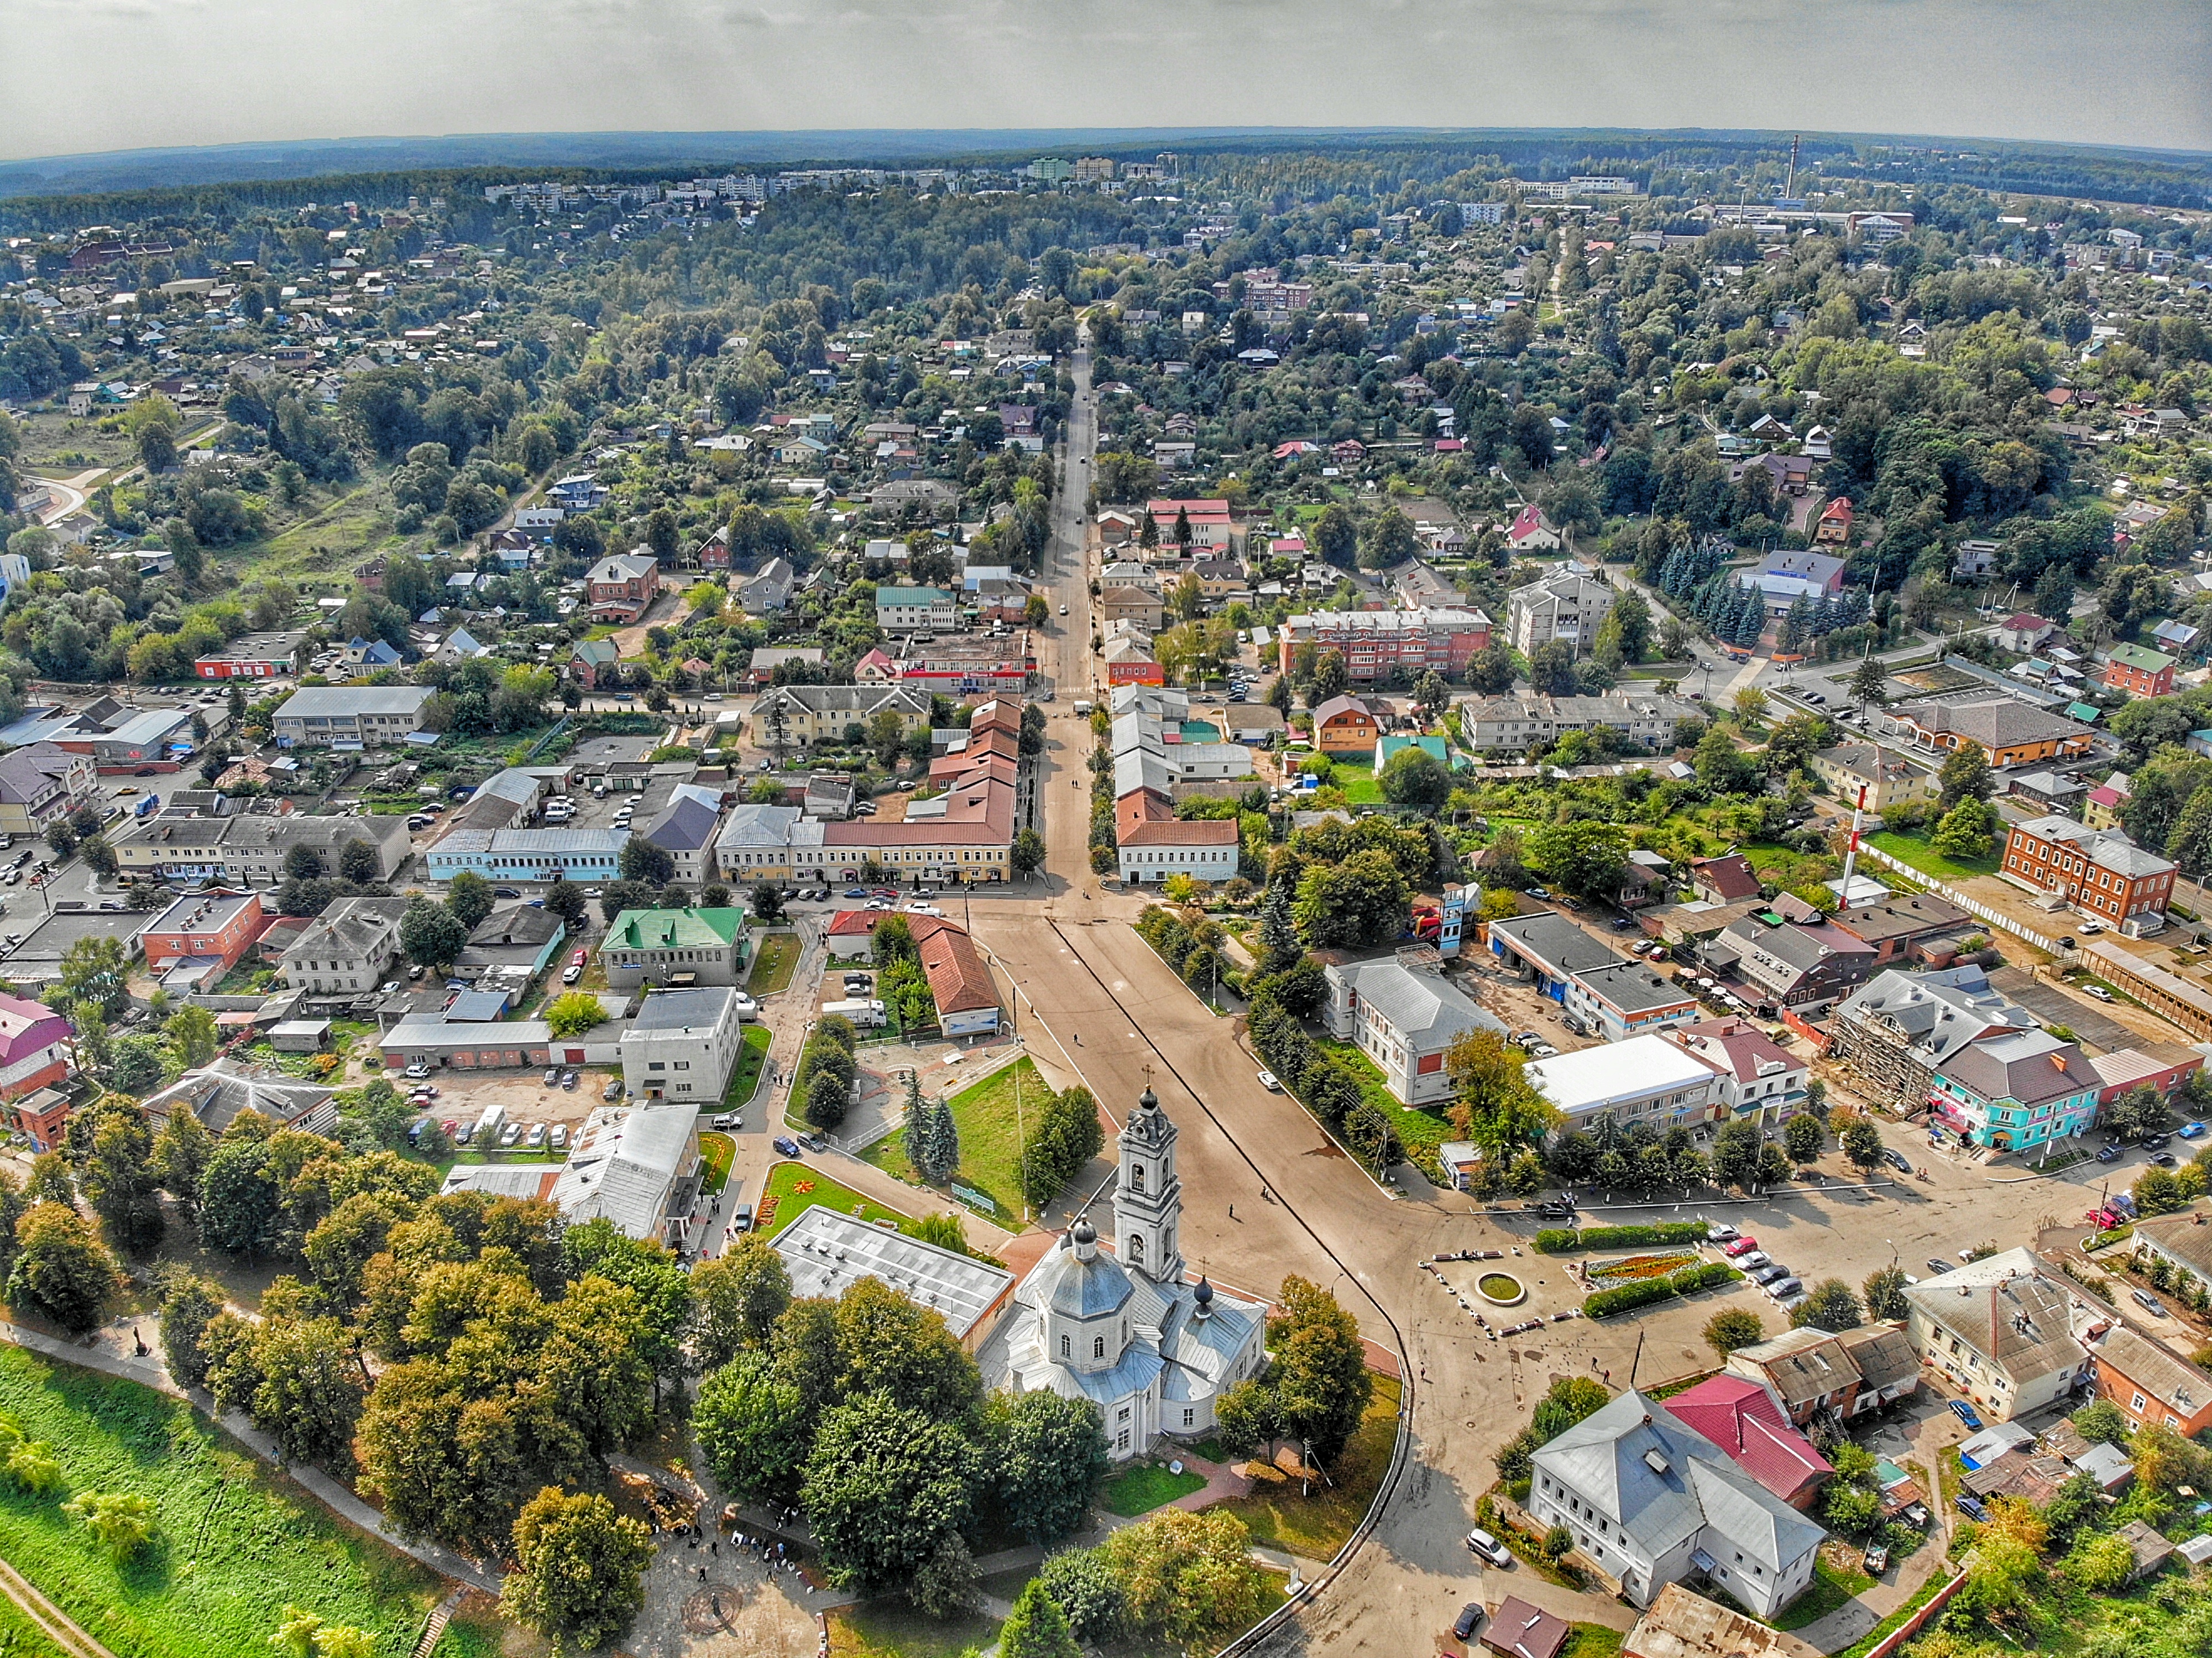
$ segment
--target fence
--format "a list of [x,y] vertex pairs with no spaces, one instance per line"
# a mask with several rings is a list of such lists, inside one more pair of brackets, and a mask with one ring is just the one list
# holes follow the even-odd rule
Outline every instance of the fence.
[[2033,931],[2005,914],[1966,895],[1877,847],[1863,842],[1859,849],[1861,856],[1869,858],[1977,917],[2054,956],[2063,954],[2064,948],[2054,938]]
[[1889,1658],[1906,1642],[1913,1637],[1947,1606],[1967,1581],[1968,1572],[1961,1570],[1926,1602],[1909,1615],[1904,1622],[1869,1651],[1865,1658]]

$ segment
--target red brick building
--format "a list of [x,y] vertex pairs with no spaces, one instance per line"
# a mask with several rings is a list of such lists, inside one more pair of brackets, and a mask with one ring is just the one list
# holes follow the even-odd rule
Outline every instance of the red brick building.
[[2137,696],[2164,696],[2172,692],[2177,659],[2164,653],[2139,645],[2124,644],[2113,647],[2101,683],[2107,689],[2119,689]]
[[1279,666],[1282,672],[1292,672],[1303,647],[1342,653],[1350,680],[1369,683],[1399,670],[1410,679],[1431,670],[1449,678],[1462,675],[1471,659],[1492,643],[1492,624],[1486,614],[1473,608],[1425,607],[1417,609],[1326,612],[1290,616],[1280,629]]
[[2012,883],[2038,892],[2063,893],[2080,912],[2116,928],[2137,917],[2164,916],[2173,887],[2175,865],[2136,846],[2122,832],[2094,830],[2063,815],[2053,814],[2010,826],[2000,875]]
[[2117,1406],[2136,1428],[2154,1424],[2172,1428],[2185,1436],[2193,1436],[2212,1424],[2212,1377],[2124,1325],[2116,1325],[2091,1348],[2098,1395]]
[[149,973],[160,974],[184,962],[220,963],[221,970],[205,974],[206,988],[211,988],[249,950],[267,926],[258,893],[239,895],[194,894],[177,900],[155,920],[143,935],[143,942]]
[[591,568],[586,578],[587,602],[595,618],[627,624],[639,620],[658,594],[659,567],[656,557],[641,550],[602,559]]

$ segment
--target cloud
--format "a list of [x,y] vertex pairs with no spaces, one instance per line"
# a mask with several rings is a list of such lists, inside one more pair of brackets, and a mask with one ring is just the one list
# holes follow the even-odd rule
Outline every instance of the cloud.
[[[1252,125],[1753,127],[2045,139],[2212,149],[2212,6],[2183,0],[15,0],[7,56],[14,64],[66,64],[68,73],[14,74],[0,106],[0,155],[15,157],[142,146],[449,131]],[[2125,45],[2124,94],[2084,87],[2083,66],[2110,60]]]

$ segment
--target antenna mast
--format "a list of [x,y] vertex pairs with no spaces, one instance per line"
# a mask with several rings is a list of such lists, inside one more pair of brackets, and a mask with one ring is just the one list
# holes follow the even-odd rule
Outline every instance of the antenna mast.
[[1787,183],[1784,193],[1785,199],[1795,199],[1794,179],[1799,160],[1800,135],[1793,134]]
[[1847,913],[1850,906],[1851,886],[1856,859],[1860,845],[1862,822],[1866,789],[1863,783],[1859,788],[1854,808],[1839,898],[1838,910]]

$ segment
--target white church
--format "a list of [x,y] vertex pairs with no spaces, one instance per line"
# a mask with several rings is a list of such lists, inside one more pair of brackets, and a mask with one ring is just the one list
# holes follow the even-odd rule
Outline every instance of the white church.
[[1081,1216],[1061,1242],[1018,1286],[1012,1309],[981,1357],[990,1383],[1018,1393],[1043,1389],[1092,1400],[1102,1412],[1109,1453],[1117,1460],[1140,1454],[1158,1435],[1203,1436],[1214,1426],[1216,1400],[1228,1388],[1265,1368],[1266,1307],[1217,1291],[1204,1278],[1188,1284],[1176,1241],[1182,1193],[1176,1165],[1176,1128],[1147,1087],[1119,1135],[1120,1178],[1115,1198],[1115,1254],[1103,1253],[1094,1227]]

